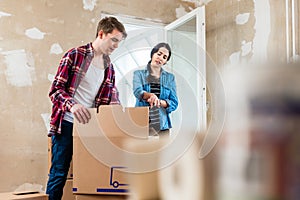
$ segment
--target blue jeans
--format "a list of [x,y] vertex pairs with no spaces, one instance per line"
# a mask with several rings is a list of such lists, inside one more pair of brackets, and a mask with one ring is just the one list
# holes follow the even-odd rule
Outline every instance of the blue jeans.
[[59,135],[52,136],[52,155],[51,162],[52,162],[50,170],[49,178],[48,180],[46,193],[49,195],[49,200],[61,200],[63,193],[63,189],[66,181],[72,158],[73,150],[73,139],[72,134],[73,128],[73,124],[67,121],[63,121],[61,128],[61,134]]

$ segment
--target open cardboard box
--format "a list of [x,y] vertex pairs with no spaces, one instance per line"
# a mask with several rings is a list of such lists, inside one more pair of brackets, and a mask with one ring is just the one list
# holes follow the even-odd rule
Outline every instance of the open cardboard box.
[[73,134],[73,192],[77,194],[109,194],[120,195],[129,194],[128,175],[123,169],[125,169],[124,154],[126,151],[122,145],[124,140],[139,140],[148,138],[148,133],[149,111],[147,107],[139,107],[135,108],[131,107],[124,108],[118,105],[111,106],[100,106],[99,109],[89,109],[92,116],[90,121],[86,124],[78,123],[75,119]]

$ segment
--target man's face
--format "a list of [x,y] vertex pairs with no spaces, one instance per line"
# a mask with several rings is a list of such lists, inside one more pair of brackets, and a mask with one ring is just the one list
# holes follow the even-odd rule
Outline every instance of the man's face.
[[102,52],[107,55],[109,55],[117,48],[118,48],[119,43],[123,40],[123,34],[119,31],[116,29],[115,29],[110,33],[106,34],[102,33],[100,36],[101,39],[102,37],[102,43],[101,48],[100,46]]

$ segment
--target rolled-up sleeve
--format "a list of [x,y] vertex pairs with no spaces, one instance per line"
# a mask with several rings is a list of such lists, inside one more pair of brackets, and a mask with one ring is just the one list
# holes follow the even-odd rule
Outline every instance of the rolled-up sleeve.
[[175,110],[177,109],[178,105],[178,99],[176,89],[176,84],[175,77],[176,76],[172,75],[170,77],[170,86],[169,90],[170,88],[170,93],[168,98],[164,100],[168,103],[168,107],[166,108],[166,112],[169,113],[170,113]]
[[71,108],[75,103],[74,99],[73,98],[70,93],[70,92],[74,90],[72,87],[67,89],[66,86],[68,81],[69,75],[69,71],[71,67],[73,64],[72,58],[72,54],[69,52],[64,55],[64,56],[61,61],[56,75],[49,92],[49,96],[51,101],[55,106],[59,106],[59,110],[60,109],[64,111],[69,111]]
[[142,72],[140,71],[135,71],[133,77],[133,89],[134,95],[136,98],[141,100],[143,96],[144,92],[145,92],[147,91],[143,90],[143,83]]

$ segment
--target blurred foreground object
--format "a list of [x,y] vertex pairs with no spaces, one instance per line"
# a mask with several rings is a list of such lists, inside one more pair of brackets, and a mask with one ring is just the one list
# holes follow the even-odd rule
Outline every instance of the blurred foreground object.
[[227,111],[227,116],[221,142],[218,148],[218,154],[219,160],[217,196],[217,200],[269,200],[273,199],[288,200],[300,200],[300,86],[300,65],[277,65],[271,65],[248,66],[233,68],[226,72],[224,76],[224,80],[226,93]]
[[[132,165],[135,165],[138,172],[140,173],[132,173],[128,176],[130,185],[131,194],[128,200],[181,200],[185,199],[192,200],[198,200],[205,199],[212,200],[211,173],[211,154],[203,159],[198,159],[199,148],[203,141],[203,136],[198,133],[192,143],[184,152],[184,154],[175,161],[166,166],[162,161],[168,159],[172,151],[166,150],[173,141],[167,138],[141,141],[125,141],[126,150],[127,149],[133,152],[147,154],[157,152],[157,157],[153,157],[153,159],[149,159],[148,162],[142,162],[136,157],[127,157],[127,161]],[[146,172],[142,172],[142,168],[149,165],[155,165],[156,167],[152,171]]]

